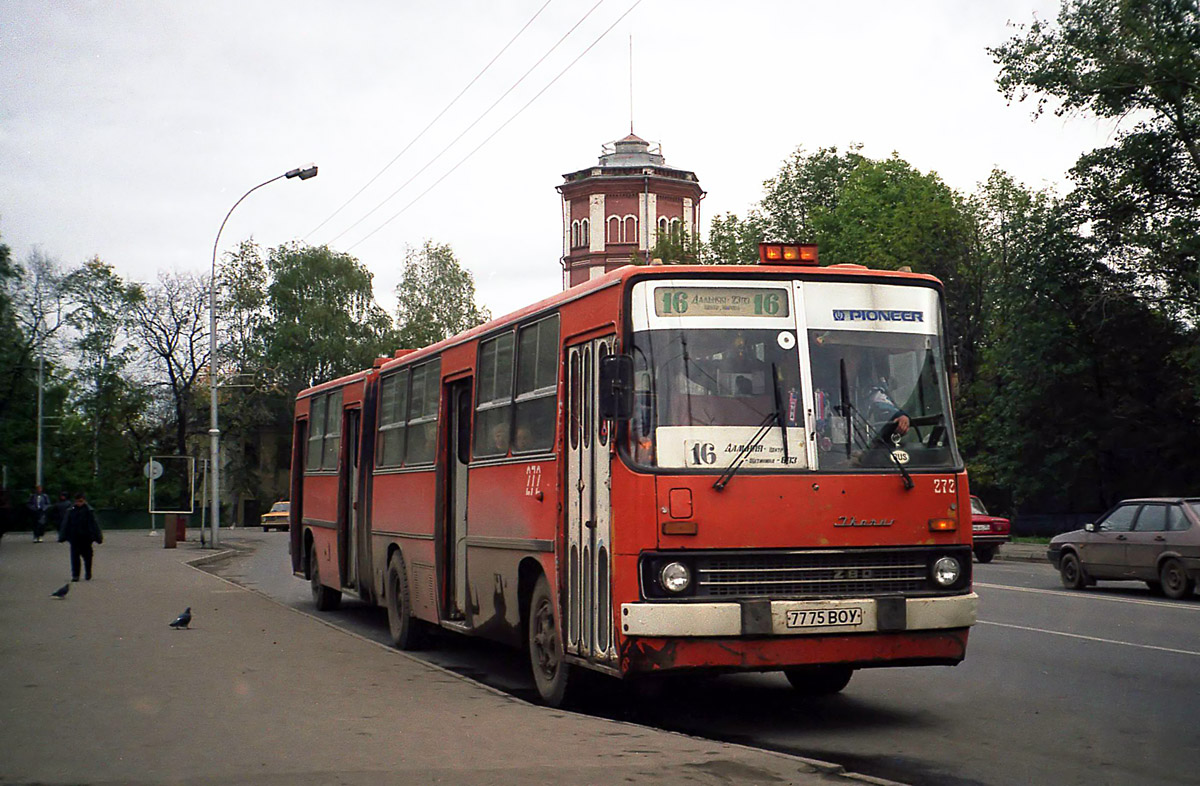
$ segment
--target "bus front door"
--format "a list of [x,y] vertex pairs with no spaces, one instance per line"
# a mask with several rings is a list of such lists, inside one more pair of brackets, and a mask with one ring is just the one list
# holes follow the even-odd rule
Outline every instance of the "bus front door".
[[341,527],[339,549],[341,577],[341,587],[358,587],[358,542],[360,509],[359,492],[359,447],[361,410],[349,409],[345,411],[342,432],[345,443],[344,471],[340,479],[342,486],[340,494],[346,505],[344,515],[340,517],[339,526]]
[[611,562],[610,483],[610,454],[608,424],[597,417],[598,399],[597,374],[601,358],[611,353],[614,339],[610,336],[570,346],[568,350],[567,455],[567,539],[566,648],[569,653],[594,661],[614,663],[616,656],[611,628],[612,624],[610,566]]
[[467,509],[468,469],[472,404],[471,379],[450,383],[447,389],[448,412],[450,421],[447,431],[449,443],[447,462],[446,509],[447,532],[445,553],[446,557],[446,614],[449,619],[462,620],[466,619],[468,513]]

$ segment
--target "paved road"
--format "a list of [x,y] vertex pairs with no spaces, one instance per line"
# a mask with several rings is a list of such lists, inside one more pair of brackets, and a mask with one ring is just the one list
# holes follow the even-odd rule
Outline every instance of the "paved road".
[[[731,783],[838,784],[867,782],[833,765],[529,704],[302,614],[185,564],[205,554],[192,544],[170,551],[143,532],[115,531],[97,550],[94,580],[72,584],[65,599],[50,597],[69,573],[65,546],[6,537],[0,554],[0,784],[46,784],[104,786],[280,786],[284,784],[506,786],[540,784],[634,783],[649,786],[726,786]],[[187,605],[194,613],[190,629],[174,630],[167,624]]]
[[[838,763],[863,774],[932,786],[974,784],[1200,784],[1200,728],[1194,715],[1200,671],[1200,599],[1172,601],[1153,596],[1140,584],[1113,584],[1085,592],[1066,592],[1049,564],[999,561],[976,567],[976,586],[981,598],[980,625],[973,631],[968,659],[957,668],[894,669],[859,672],[842,696],[801,703],[778,675],[738,675],[665,686],[661,694],[649,697],[618,689],[594,699],[590,712],[715,739],[739,742]],[[504,649],[447,635],[425,658],[522,697],[532,693],[521,657]],[[285,534],[262,535],[258,551],[223,568],[226,576],[312,614],[307,584],[289,574]],[[383,641],[387,621],[380,612],[353,602],[325,619]]]

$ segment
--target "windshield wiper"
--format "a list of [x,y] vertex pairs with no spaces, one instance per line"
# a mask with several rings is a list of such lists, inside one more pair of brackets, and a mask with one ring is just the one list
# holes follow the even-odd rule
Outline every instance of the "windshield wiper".
[[743,446],[730,464],[714,483],[713,487],[717,492],[722,491],[738,470],[747,457],[759,444],[769,430],[772,422],[778,416],[778,412],[770,412],[760,424],[758,430],[752,439]]
[[[888,449],[890,457],[902,476],[904,487],[906,491],[913,489],[915,484],[910,474],[898,457],[896,453],[899,447],[898,439],[894,440],[889,437],[885,438],[887,443],[891,443]],[[892,431],[892,436],[896,435],[896,431]]]
[[772,376],[776,414],[779,424],[781,432],[783,444],[783,454],[785,467],[790,465],[787,427],[783,407],[780,380],[776,364],[772,362]]

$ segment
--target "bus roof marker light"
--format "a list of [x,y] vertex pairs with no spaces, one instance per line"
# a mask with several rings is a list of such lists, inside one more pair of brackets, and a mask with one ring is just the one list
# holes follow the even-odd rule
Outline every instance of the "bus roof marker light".
[[759,243],[760,264],[770,265],[775,264],[802,265],[814,265],[818,264],[817,244],[795,244]]

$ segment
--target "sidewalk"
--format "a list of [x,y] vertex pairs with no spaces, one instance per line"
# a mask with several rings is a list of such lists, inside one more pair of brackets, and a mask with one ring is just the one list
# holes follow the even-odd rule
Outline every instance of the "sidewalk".
[[[9,535],[0,544],[0,784],[179,784],[183,786],[315,784],[540,784],[564,783],[706,784],[755,783],[789,784],[886,783],[846,773],[839,766],[531,705],[326,624],[186,564],[213,555],[190,540],[169,551],[144,531],[111,531],[96,549],[94,581],[73,583],[63,601],[49,596],[70,577],[67,546]],[[188,605],[194,616],[191,630],[173,631],[167,624]]]

